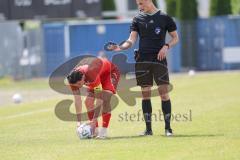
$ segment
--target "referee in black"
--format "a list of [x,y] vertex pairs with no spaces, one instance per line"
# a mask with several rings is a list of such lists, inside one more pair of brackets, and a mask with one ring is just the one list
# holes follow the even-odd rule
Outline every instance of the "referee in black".
[[[171,17],[162,12],[153,4],[152,0],[136,0],[136,2],[140,11],[133,19],[129,38],[125,42],[120,45],[113,45],[109,48],[114,51],[119,51],[127,49],[131,47],[136,41],[139,35],[139,50],[135,56],[136,61],[135,70],[136,77],[138,86],[141,86],[142,94],[142,108],[146,125],[146,129],[142,135],[153,135],[151,124],[152,107],[151,102],[151,88],[153,85],[153,79],[158,86],[158,91],[161,98],[161,103],[165,121],[165,136],[172,136],[173,134],[170,124],[171,118],[171,103],[170,98],[168,93],[169,79],[166,56],[170,48],[177,44],[179,40],[178,37],[176,24]],[[170,41],[166,43],[165,39],[167,31],[171,37]]]

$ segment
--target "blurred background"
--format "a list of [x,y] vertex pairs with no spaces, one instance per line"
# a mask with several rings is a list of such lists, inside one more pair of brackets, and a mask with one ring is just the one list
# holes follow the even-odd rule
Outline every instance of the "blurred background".
[[[119,43],[128,38],[129,32],[129,28],[132,19],[138,12],[135,0],[0,0],[0,77],[10,76],[17,80],[49,76],[59,65],[76,56],[89,54],[94,55],[104,54],[102,50],[105,42],[111,40]],[[240,69],[240,0],[155,0],[154,3],[163,11],[174,17],[177,23],[181,42],[171,50],[168,58],[169,62],[169,67],[171,72],[185,72],[191,70],[203,71],[228,70]],[[128,62],[134,62],[133,55],[133,50],[138,44],[132,48],[124,52],[128,57]],[[108,58],[112,57],[113,53],[108,53]]]
[[[173,88],[171,95],[173,119],[172,125],[175,136],[169,139],[164,136],[164,123],[161,119],[161,101],[157,93],[157,88],[153,87],[151,102],[153,106],[153,120],[154,136],[145,138],[137,136],[145,128],[142,113],[139,120],[137,117],[141,110],[142,101],[140,97],[141,92],[140,87],[135,87],[136,82],[131,76],[121,80],[118,90],[117,98],[113,97],[119,103],[112,113],[109,133],[110,139],[105,141],[93,140],[80,141],[76,134],[76,121],[67,121],[60,119],[76,114],[72,95],[63,94],[55,91],[49,86],[49,75],[59,66],[73,57],[84,55],[105,56],[111,59],[115,53],[104,53],[103,48],[104,44],[110,40],[119,43],[128,38],[132,19],[138,12],[135,0],[0,0],[0,158],[5,160],[74,160],[82,158],[89,160],[101,159],[106,160],[113,160],[132,159],[145,160],[150,158],[154,160],[176,160],[182,159],[205,160],[239,160],[240,136],[240,84],[240,0],[155,0],[154,2],[159,8],[174,18],[178,26],[178,31],[180,38],[179,44],[172,49],[168,55],[169,68],[171,72],[170,77]],[[125,73],[132,65],[126,64],[123,56],[119,55],[113,61],[120,65]],[[133,50],[138,47],[138,43],[132,48],[123,52],[130,64],[134,62]],[[55,81],[61,91],[63,84]],[[83,112],[87,111],[83,102]],[[83,96],[83,100],[87,97]]]

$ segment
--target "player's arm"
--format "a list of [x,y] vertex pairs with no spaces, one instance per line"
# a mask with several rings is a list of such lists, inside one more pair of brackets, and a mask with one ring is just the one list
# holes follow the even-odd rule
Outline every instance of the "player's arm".
[[128,49],[132,47],[137,40],[138,36],[138,32],[134,31],[131,31],[130,35],[128,39],[119,44],[113,44],[108,46],[108,50],[117,51],[127,50]]
[[163,46],[159,52],[158,56],[158,60],[160,60],[160,61],[166,58],[167,53],[169,49],[176,45],[179,41],[178,35],[177,31],[172,31],[174,32],[169,32],[170,37],[171,37],[170,41]]
[[77,117],[77,126],[80,126],[81,122],[81,118],[82,108],[82,101],[80,93],[80,92],[79,88],[78,90],[72,90],[74,97],[75,108]]
[[169,48],[171,48],[176,45],[179,41],[179,39],[177,31],[172,31],[174,32],[169,32],[169,34],[171,38],[171,40],[167,43],[169,46]]
[[133,30],[130,34],[129,38],[127,38],[129,39],[123,42],[123,43],[118,46],[119,51],[126,50],[130,48],[134,45],[137,40],[138,36],[138,32],[134,31]]

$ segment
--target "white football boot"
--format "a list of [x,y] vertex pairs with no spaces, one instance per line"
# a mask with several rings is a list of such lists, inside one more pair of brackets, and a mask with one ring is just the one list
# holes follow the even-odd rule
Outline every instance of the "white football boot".
[[100,139],[106,139],[107,137],[107,128],[102,127],[99,131],[98,134],[99,135],[95,138]]

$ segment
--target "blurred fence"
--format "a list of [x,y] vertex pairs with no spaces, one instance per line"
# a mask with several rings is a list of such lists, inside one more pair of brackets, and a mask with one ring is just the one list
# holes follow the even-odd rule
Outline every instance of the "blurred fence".
[[[97,56],[100,53],[102,53],[104,43],[111,40],[119,43],[129,37],[129,31],[130,21],[96,21],[92,22],[83,22],[74,24],[65,22],[51,22],[43,24],[40,28],[33,30],[22,31],[17,22],[8,22],[0,23],[0,76],[7,75],[12,75],[17,79],[21,79],[34,77],[47,76],[60,65],[71,58],[76,56],[89,54]],[[187,69],[206,70],[240,69],[240,17],[217,17],[208,19],[200,19],[196,21],[178,23],[178,30],[181,42],[171,50],[168,56],[169,67],[171,72],[179,72]],[[138,47],[137,43],[133,48],[123,52],[127,57],[128,62],[134,63],[133,49]],[[111,52],[106,55],[111,59],[114,54]]]
[[0,23],[0,35],[1,33],[0,40],[0,77],[6,75],[15,75],[18,70],[18,66],[17,64],[20,54],[22,51],[23,46],[22,41],[22,35],[20,27],[17,22],[8,22],[4,23]]
[[[197,21],[197,34],[198,38],[197,64],[196,68],[199,70],[212,70],[235,69],[240,69],[240,31],[240,17],[216,17],[209,19],[201,19]],[[235,49],[237,53],[233,54],[231,51],[231,49]],[[233,61],[229,61],[228,58],[233,59]],[[229,50],[230,49],[230,52],[225,52]]]
[[[63,23],[61,24],[43,24],[44,32],[45,52],[47,57],[46,62],[46,75],[48,75],[58,66],[60,62],[63,62],[71,58],[81,55],[93,55],[98,56],[99,53],[103,52],[103,47],[106,42],[111,41],[115,42],[120,43],[125,40],[129,37],[131,21],[122,22],[112,21],[98,21],[98,22],[87,24],[88,23],[68,24]],[[180,50],[180,44],[170,52],[173,54],[169,54],[169,62],[171,71],[179,72],[181,63]],[[138,43],[136,43],[135,46],[128,50],[121,52],[121,53],[125,54],[129,63],[134,63],[134,55],[133,50],[138,47]],[[117,53],[108,52],[106,56],[110,59]],[[122,66],[122,70],[125,71],[127,70],[126,66]]]
[[44,44],[45,62],[45,71],[44,75],[47,76],[51,73],[61,64],[67,60],[67,58],[65,55],[65,48],[67,48],[67,45],[65,45],[65,39],[67,39],[67,38],[64,31],[65,25],[61,23],[54,23],[52,24],[47,24],[43,25],[44,34],[43,32],[44,38]]
[[1,33],[0,40],[0,77],[6,75],[10,75],[16,79],[25,79],[35,77],[39,77],[43,76],[44,70],[44,59],[42,37],[42,32],[41,28],[33,30],[24,31],[23,32],[18,22],[5,22],[0,24],[0,35]]

